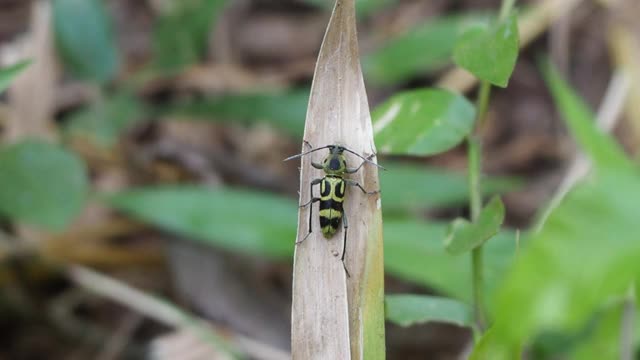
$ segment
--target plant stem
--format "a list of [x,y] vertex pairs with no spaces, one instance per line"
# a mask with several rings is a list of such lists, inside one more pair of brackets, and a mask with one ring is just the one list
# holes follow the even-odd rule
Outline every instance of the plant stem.
[[477,120],[475,130],[476,134],[481,127],[485,118],[486,112],[487,112],[490,95],[491,89],[491,84],[487,81],[481,81],[477,102],[476,105],[478,110],[477,115]]
[[484,332],[486,323],[484,312],[483,287],[484,283],[483,274],[483,247],[479,246],[472,251],[473,280],[474,314],[477,328],[481,334]]
[[[482,197],[480,189],[480,144],[473,134],[468,140],[469,178],[470,203],[471,221],[475,222],[480,214]],[[474,310],[474,315],[477,327],[480,333],[483,333],[485,322],[484,314],[483,289],[483,262],[482,245],[472,250],[472,279]]]
[[[468,162],[470,205],[470,216],[472,222],[476,222],[480,214],[482,207],[482,196],[480,183],[481,169],[481,142],[478,133],[481,128],[484,121],[488,106],[491,90],[491,84],[487,81],[481,81],[477,101],[477,118],[475,131],[467,138],[468,146]],[[475,248],[472,252],[472,280],[475,321],[479,332],[483,333],[486,322],[484,311],[484,295],[483,288],[484,284],[483,267],[483,250],[482,245]],[[510,13],[516,0],[503,0],[501,5],[498,22],[503,22]]]
[[480,164],[480,142],[476,135],[471,135],[468,139],[468,167],[469,177],[468,182],[470,197],[470,213],[471,221],[473,222],[477,221],[481,211],[482,206],[481,199],[482,201],[482,196],[480,188],[480,173],[481,169]]
[[635,347],[634,340],[634,332],[636,313],[635,285],[633,283],[629,288],[623,304],[623,312],[621,324],[620,354],[620,360],[632,360]]
[[[480,214],[482,207],[482,196],[480,183],[481,169],[481,143],[477,131],[481,126],[484,120],[487,110],[491,87],[490,83],[482,80],[477,101],[477,112],[476,131],[472,134],[467,138],[468,146],[468,164],[470,204],[470,216],[472,222],[476,222]],[[482,334],[485,326],[483,283],[483,258],[482,245],[472,250],[472,278],[474,309],[474,314],[477,327]]]

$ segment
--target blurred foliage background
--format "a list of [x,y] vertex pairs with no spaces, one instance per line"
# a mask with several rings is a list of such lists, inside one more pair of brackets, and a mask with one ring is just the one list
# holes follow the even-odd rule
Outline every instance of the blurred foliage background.
[[[288,358],[292,257],[296,232],[298,176],[296,164],[281,161],[300,150],[311,76],[333,2],[314,0],[32,0],[0,0],[0,329],[0,357],[14,359],[51,358],[134,359],[150,354],[162,359],[232,358]],[[521,36],[528,36],[507,88],[494,91],[481,133],[484,194],[501,194],[506,210],[505,227],[485,245],[485,278],[488,297],[495,300],[496,337],[531,336],[526,349],[532,358],[608,358],[629,314],[618,291],[637,280],[639,245],[634,245],[638,179],[631,169],[640,144],[640,30],[636,21],[640,8],[635,0],[518,1]],[[444,245],[449,220],[467,215],[466,147],[457,143],[472,128],[473,108],[461,95],[431,89],[420,113],[399,114],[405,129],[417,124],[430,128],[444,122],[444,130],[427,132],[419,141],[402,137],[409,132],[395,129],[377,135],[380,162],[389,170],[380,174],[384,220],[386,293],[438,294],[467,302],[472,298],[469,256],[449,254]],[[444,87],[474,96],[474,90],[449,75],[465,54],[455,53],[454,45],[468,29],[483,27],[493,18],[501,2],[492,0],[358,0],[358,26],[364,74],[374,121],[399,102],[416,100],[402,91],[432,87]],[[441,311],[454,313],[458,325],[409,320],[394,312],[386,314],[410,328],[387,324],[388,359],[458,359],[467,355],[471,335],[465,310],[444,302]],[[602,177],[577,189],[549,218],[542,232],[534,232],[554,194],[576,173],[576,138]],[[590,109],[601,109],[597,119],[610,115],[615,140],[595,134]],[[558,70],[541,73],[538,59],[545,53]],[[620,91],[611,91],[622,73],[633,79]],[[523,316],[521,335],[503,321]],[[393,308],[420,306],[395,297]],[[572,301],[562,303],[563,290]]]

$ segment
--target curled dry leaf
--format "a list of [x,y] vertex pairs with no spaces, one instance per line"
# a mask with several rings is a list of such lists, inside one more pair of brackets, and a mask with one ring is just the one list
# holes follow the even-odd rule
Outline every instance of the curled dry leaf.
[[[379,194],[367,195],[350,186],[346,192],[344,208],[349,223],[345,263],[351,275],[348,279],[340,259],[343,243],[342,228],[330,239],[324,239],[319,225],[317,204],[301,209],[299,214],[297,241],[307,236],[309,211],[313,209],[313,232],[302,244],[296,245],[293,284],[292,331],[292,355],[294,359],[383,359],[385,355],[384,344],[383,249]],[[355,0],[337,0],[320,52],[312,86],[305,126],[304,139],[314,147],[336,144],[345,146],[366,157],[375,154],[370,114],[359,59],[355,20]],[[301,158],[301,204],[310,200],[309,184],[312,180],[323,176],[322,171],[311,167],[311,161],[320,162],[326,155],[326,149]],[[369,191],[379,189],[377,167],[367,164],[356,173],[344,176],[359,183]],[[346,154],[349,167],[357,167],[362,160],[351,154]],[[303,152],[310,149],[303,145]]]

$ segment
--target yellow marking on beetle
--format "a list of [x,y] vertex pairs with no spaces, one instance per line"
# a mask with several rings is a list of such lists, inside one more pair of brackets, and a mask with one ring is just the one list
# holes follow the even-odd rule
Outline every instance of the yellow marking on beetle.
[[319,214],[320,216],[328,218],[328,219],[339,218],[342,216],[342,212],[338,210],[332,209],[322,209],[324,210],[320,210]]
[[[327,177],[321,183],[321,200],[325,201],[332,200],[336,202],[342,203],[344,201],[345,181],[341,178]],[[322,195],[326,193],[326,185],[330,186],[329,187],[329,193],[326,195]]]
[[346,185],[343,179],[339,179],[339,181],[336,181],[332,187],[331,196],[334,201],[339,202],[343,202],[344,200],[345,188]]
[[337,228],[335,228],[331,226],[324,226],[326,227],[322,227],[322,232],[325,237],[328,238],[332,236],[337,232]]

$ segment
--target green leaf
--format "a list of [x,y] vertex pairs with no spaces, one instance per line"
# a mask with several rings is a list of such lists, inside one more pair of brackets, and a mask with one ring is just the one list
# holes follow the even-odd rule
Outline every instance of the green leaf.
[[[538,359],[545,359],[557,357],[566,358],[573,349],[581,342],[586,340],[586,336],[583,334],[584,330],[577,333],[564,333],[557,331],[545,331],[538,335],[532,340],[529,343],[527,352],[530,354],[531,358]],[[494,346],[498,346],[501,344],[497,344]]]
[[[468,255],[461,255],[455,256],[447,253],[442,245],[442,240],[446,235],[448,225],[444,223],[427,223],[416,221],[387,219],[384,224],[384,231],[385,245],[384,251],[385,261],[385,271],[390,274],[437,290],[441,293],[467,302],[471,301],[471,262]],[[491,294],[504,276],[515,255],[515,237],[513,233],[503,231],[485,244],[484,251],[485,279],[486,293]]]
[[[384,202],[383,211],[387,212],[426,209],[461,205],[468,201],[468,181],[466,175],[462,173],[435,167],[409,165],[397,163],[385,163],[383,165],[389,170],[379,172],[380,181],[384,194]],[[483,194],[493,194],[509,192],[518,189],[521,183],[518,179],[506,177],[484,178],[481,184]]]
[[549,217],[543,229],[529,240],[528,245],[519,255],[516,263],[498,294],[496,305],[496,335],[502,344],[508,345],[525,340],[542,331],[574,331],[584,326],[593,313],[612,296],[618,296],[624,293],[640,272],[640,243],[637,237],[638,232],[637,207],[640,202],[640,176],[635,172],[602,170],[572,190]]
[[234,120],[249,124],[263,121],[273,125],[295,136],[302,136],[306,111],[309,99],[309,89],[301,89],[293,91],[280,93],[261,93],[241,95],[229,95],[209,98],[170,105],[162,111],[163,115],[168,115],[216,121],[225,120]]
[[520,344],[516,344],[509,347],[506,347],[497,342],[493,329],[491,328],[482,335],[479,341],[475,345],[471,354],[468,360],[510,360],[521,359],[522,349]]
[[153,29],[155,57],[154,59],[156,67],[162,71],[174,71],[179,70],[185,66],[198,62],[203,56],[207,47],[209,36],[227,3],[227,0],[172,0],[168,2],[170,8],[168,12],[159,18]]
[[31,64],[31,60],[26,60],[17,63],[13,65],[0,69],[0,94],[2,94],[9,86],[16,76],[22,72],[26,68]]
[[623,310],[623,298],[612,298],[607,300],[606,304],[590,317],[586,324],[575,331],[570,332],[550,331],[544,331],[529,342],[527,353],[531,359],[542,359],[561,358],[586,360],[591,359],[619,359]]
[[74,154],[52,144],[31,140],[0,148],[0,213],[16,220],[54,230],[62,230],[83,207],[88,188],[86,168],[81,160]]
[[471,326],[472,322],[472,312],[468,305],[456,300],[440,297],[422,295],[402,294],[395,294],[385,296],[385,313],[387,320],[404,327],[431,322],[449,323],[459,326]]
[[624,305],[624,301],[617,301],[612,304],[608,304],[598,315],[594,325],[590,330],[587,338],[582,340],[572,352],[571,359],[589,360],[612,359],[621,359],[620,349],[622,324]]
[[235,251],[278,259],[290,259],[293,253],[296,232],[297,204],[289,199],[257,192],[227,189],[215,190],[197,187],[164,187],[156,188],[133,190],[107,197],[107,203],[113,207],[141,220],[206,243]]
[[121,93],[110,98],[104,99],[75,112],[65,121],[67,125],[65,129],[70,135],[75,136],[87,137],[91,141],[99,146],[108,147],[113,146],[117,141],[120,134],[128,129],[136,122],[141,119],[145,112],[143,105],[133,96],[129,94]]
[[465,97],[444,90],[434,89],[425,89],[401,92],[375,109],[372,114],[375,140],[381,152],[389,154],[431,155],[446,151],[458,145],[472,130],[475,119],[475,108]]
[[[285,198],[259,193],[229,189],[215,190],[188,187],[178,188],[142,189],[118,194],[107,199],[110,205],[146,222],[192,237],[210,245],[220,246],[231,250],[282,259],[291,258],[294,248],[292,243],[296,230],[297,207],[294,202]],[[440,240],[446,235],[447,224],[429,224],[413,221],[385,221],[385,268],[390,274],[434,288],[463,300],[470,300],[470,263],[467,256],[453,256],[445,253]],[[487,242],[485,249],[485,273],[487,288],[489,292],[502,277],[515,252],[515,242],[513,233],[502,233]]]
[[379,49],[365,56],[363,60],[363,68],[367,79],[381,85],[389,85],[408,80],[418,74],[422,74],[441,69],[449,63],[456,41],[463,29],[472,24],[486,22],[488,17],[475,14],[466,14],[434,19],[409,30],[405,33],[389,41]]
[[460,254],[468,252],[481,245],[499,232],[504,219],[505,211],[503,203],[497,195],[489,203],[481,212],[476,223],[471,223],[464,219],[457,219],[452,223],[445,241],[445,247],[448,252],[452,254]]
[[496,26],[488,27],[476,27],[464,33],[456,43],[453,57],[456,64],[472,73],[477,77],[498,86],[506,87],[513,71],[518,57],[519,43],[518,27],[516,14],[512,14]]
[[634,166],[614,140],[597,128],[595,117],[588,107],[562,78],[549,62],[545,60],[542,64],[543,73],[554,98],[556,105],[563,116],[571,132],[581,147],[593,161],[597,168],[605,168],[610,167],[624,169],[632,169]]
[[53,7],[54,25],[57,47],[66,65],[78,76],[102,83],[108,82],[117,74],[119,65],[118,52],[114,36],[106,10],[101,0],[54,0]]

